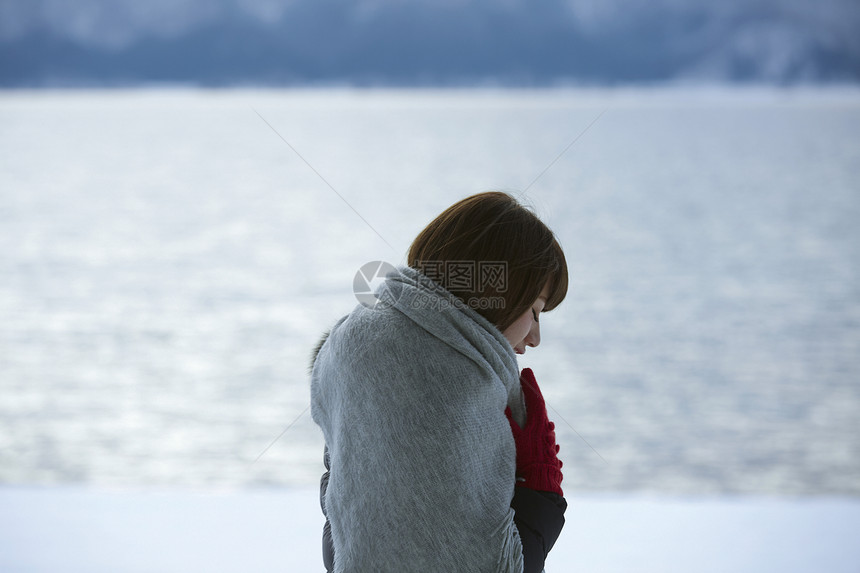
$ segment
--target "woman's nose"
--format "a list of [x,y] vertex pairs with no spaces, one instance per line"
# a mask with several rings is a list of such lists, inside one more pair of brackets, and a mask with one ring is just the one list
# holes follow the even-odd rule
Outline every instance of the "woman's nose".
[[525,340],[526,345],[530,347],[537,347],[540,343],[540,328],[538,323],[535,323],[533,327],[529,332]]

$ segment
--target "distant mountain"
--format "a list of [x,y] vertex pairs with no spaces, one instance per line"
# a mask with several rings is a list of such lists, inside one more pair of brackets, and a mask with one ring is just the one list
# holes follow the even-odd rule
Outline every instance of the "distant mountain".
[[689,0],[185,0],[75,0],[0,0],[0,86],[169,83],[173,82],[209,85],[334,83],[411,85],[420,84],[545,84],[561,82],[608,84],[679,80],[766,82],[770,83],[853,82],[860,80],[860,7],[858,0],[724,0],[720,2]]

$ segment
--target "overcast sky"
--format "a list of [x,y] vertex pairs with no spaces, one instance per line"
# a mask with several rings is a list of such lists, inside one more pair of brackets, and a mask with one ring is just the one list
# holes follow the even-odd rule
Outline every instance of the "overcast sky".
[[[306,0],[0,0],[0,80],[9,85],[51,76],[88,77],[117,77],[159,79],[224,81],[262,78],[291,80],[372,77],[408,82],[415,76],[455,80],[469,77],[640,81],[692,78],[786,82],[860,81],[860,0]],[[176,67],[185,60],[184,73]]]

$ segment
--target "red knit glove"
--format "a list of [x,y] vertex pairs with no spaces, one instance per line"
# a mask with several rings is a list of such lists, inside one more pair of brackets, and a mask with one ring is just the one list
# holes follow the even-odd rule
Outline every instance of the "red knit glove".
[[524,428],[520,428],[513,418],[509,407],[504,410],[511,427],[516,446],[516,464],[517,486],[542,491],[553,492],[563,496],[561,485],[563,477],[561,470],[562,463],[557,456],[559,448],[555,440],[554,424],[548,420],[545,402],[531,369],[527,368],[522,371],[520,379],[527,411],[527,420]]

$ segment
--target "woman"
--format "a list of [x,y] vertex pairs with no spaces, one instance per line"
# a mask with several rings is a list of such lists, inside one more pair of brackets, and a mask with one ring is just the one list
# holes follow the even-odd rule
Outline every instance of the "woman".
[[327,518],[323,543],[324,562],[329,572],[539,572],[563,525],[565,506],[553,424],[547,420],[543,399],[530,369],[519,372],[515,356],[540,343],[539,315],[556,307],[567,294],[567,268],[564,255],[552,232],[532,213],[506,193],[491,192],[470,196],[446,209],[420,233],[409,249],[408,266],[388,275],[374,307],[359,305],[324,336],[314,353],[311,378],[312,416],[324,433],[326,471],[321,484],[322,509]]

